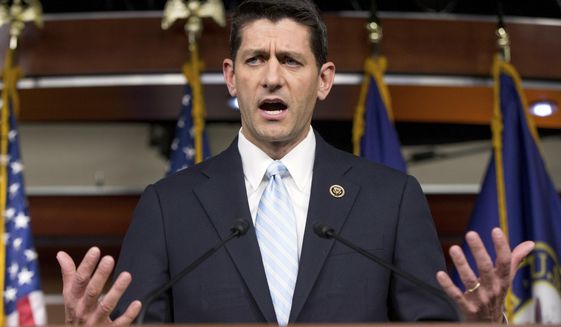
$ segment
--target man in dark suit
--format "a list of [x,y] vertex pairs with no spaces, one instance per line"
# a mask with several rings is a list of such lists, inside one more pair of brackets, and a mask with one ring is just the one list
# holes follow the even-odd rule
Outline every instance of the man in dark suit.
[[[231,58],[223,62],[224,77],[231,95],[239,98],[242,126],[238,137],[226,151],[209,160],[149,186],[142,195],[123,245],[114,285],[102,299],[99,295],[113,268],[113,258],[101,258],[98,248],[91,248],[77,269],[69,256],[62,252],[57,255],[63,275],[67,323],[101,324],[105,323],[128,324],[138,315],[141,305],[138,300],[174,276],[202,253],[229,234],[229,228],[236,218],[243,217],[254,222],[247,235],[231,242],[150,306],[147,319],[151,321],[183,323],[202,322],[261,322],[285,324],[295,322],[365,322],[439,320],[456,320],[456,313],[444,302],[333,241],[322,239],[313,233],[313,225],[318,221],[325,222],[354,242],[432,285],[440,285],[456,302],[467,320],[500,321],[503,301],[515,268],[532,247],[532,243],[524,243],[511,252],[500,230],[493,231],[498,261],[494,266],[476,233],[468,233],[467,237],[478,263],[480,278],[467,266],[463,253],[455,246],[450,253],[468,292],[462,293],[449,279],[431,217],[421,189],[414,178],[337,150],[324,142],[310,126],[316,100],[326,98],[333,84],[335,65],[327,60],[326,30],[312,2],[305,0],[248,0],[241,4],[232,21]],[[278,247],[285,259],[278,259],[272,245],[287,237],[281,229],[262,230],[266,213],[266,194],[273,183],[278,183],[287,195],[293,243]],[[279,164],[287,171],[276,177],[264,177],[271,167]],[[296,256],[295,278],[285,278],[293,272],[284,265],[291,260],[289,252]],[[274,284],[279,277],[281,286]]]

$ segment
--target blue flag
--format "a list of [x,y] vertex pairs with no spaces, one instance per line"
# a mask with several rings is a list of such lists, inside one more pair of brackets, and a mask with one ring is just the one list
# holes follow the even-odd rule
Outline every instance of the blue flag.
[[[196,152],[195,145],[194,125],[192,115],[193,92],[189,84],[184,86],[184,94],[181,107],[180,115],[176,125],[175,137],[171,145],[171,153],[169,166],[166,175],[169,175],[175,172],[194,165]],[[203,158],[207,159],[210,155],[210,151],[208,143],[208,139],[206,136],[206,132],[203,132]]]
[[355,115],[353,130],[354,153],[369,160],[383,164],[401,171],[406,172],[406,163],[401,153],[399,140],[391,116],[391,107],[388,89],[383,80],[383,75],[386,66],[386,62],[385,58],[368,58],[365,63],[365,74],[358,106]]
[[[559,259],[561,252],[561,201],[548,174],[540,151],[538,135],[527,110],[519,76],[514,67],[496,58],[494,66],[495,90],[495,109],[493,125],[493,144],[494,150],[468,228],[479,232],[488,250],[495,260],[495,254],[490,234],[491,228],[500,226],[507,236],[512,247],[526,240],[536,241],[536,248],[520,265],[506,300],[505,307],[512,323],[561,323],[561,267]],[[469,253],[468,260],[475,271],[475,266],[473,258]]]

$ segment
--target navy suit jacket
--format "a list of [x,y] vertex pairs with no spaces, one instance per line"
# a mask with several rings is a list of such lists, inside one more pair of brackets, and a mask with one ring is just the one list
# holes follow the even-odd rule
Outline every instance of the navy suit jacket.
[[[316,152],[309,208],[290,318],[290,322],[381,322],[391,320],[411,321],[428,320],[455,320],[455,315],[445,303],[333,240],[320,239],[313,231],[314,222],[323,221],[360,246],[437,287],[435,275],[438,270],[446,268],[432,219],[422,191],[414,178],[333,148],[316,135]],[[119,315],[133,299],[141,299],[149,292],[163,284],[220,240],[228,236],[234,220],[241,217],[251,221],[237,141],[222,153],[194,167],[187,169],[147,187],[140,200],[123,244],[116,272],[129,271],[134,279],[114,314]],[[235,239],[174,286],[165,296],[151,305],[146,320],[151,321],[183,323],[214,322],[258,322],[277,323],[253,225],[245,236]],[[337,199],[330,194],[330,186],[335,184],[344,187],[345,195]]]

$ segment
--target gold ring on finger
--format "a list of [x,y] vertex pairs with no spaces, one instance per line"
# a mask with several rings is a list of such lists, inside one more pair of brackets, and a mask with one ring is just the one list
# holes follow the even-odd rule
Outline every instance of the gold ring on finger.
[[98,298],[97,300],[98,304],[102,304],[103,298],[104,298],[104,294],[101,294]]
[[480,282],[478,282],[472,287],[467,289],[466,292],[467,293],[472,293],[476,291],[481,285]]

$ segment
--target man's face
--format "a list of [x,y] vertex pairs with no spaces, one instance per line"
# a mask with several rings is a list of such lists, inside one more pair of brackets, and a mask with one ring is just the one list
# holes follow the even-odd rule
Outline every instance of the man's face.
[[274,23],[266,19],[260,19],[246,25],[241,31],[242,41],[234,63],[229,59],[225,59],[223,66],[224,74],[231,96],[237,96],[241,114],[242,132],[246,138],[270,155],[281,157],[306,137],[317,98],[323,100],[328,94],[332,85],[335,68],[332,63],[326,63],[318,70],[314,56],[310,46],[309,28],[290,19],[283,19]]

